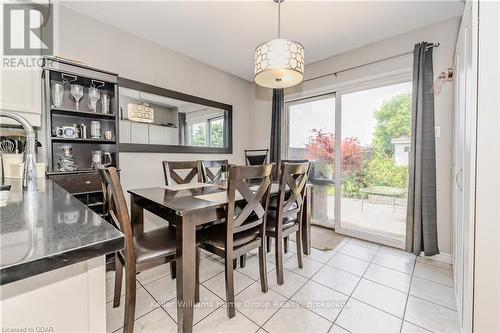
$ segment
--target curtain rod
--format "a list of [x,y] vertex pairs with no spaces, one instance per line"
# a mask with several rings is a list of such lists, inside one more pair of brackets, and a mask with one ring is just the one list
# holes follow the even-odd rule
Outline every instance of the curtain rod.
[[[303,80],[303,82],[306,82],[319,79],[330,76],[335,76],[336,78],[338,74],[341,73],[355,69],[367,66],[381,62],[400,57],[406,55],[413,54],[414,51],[409,51],[407,52],[401,53],[396,55],[380,59],[363,64],[344,69],[329,73]],[[437,47],[441,46],[439,42],[427,46],[427,49]]]

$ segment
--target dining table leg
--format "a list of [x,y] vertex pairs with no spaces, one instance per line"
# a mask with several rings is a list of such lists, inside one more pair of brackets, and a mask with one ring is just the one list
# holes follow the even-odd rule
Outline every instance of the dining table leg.
[[311,228],[312,206],[312,188],[309,186],[307,186],[303,205],[302,224],[302,235],[303,253],[308,256],[311,252]]
[[136,236],[142,235],[144,231],[144,210],[143,208],[138,202],[141,198],[133,194],[131,194],[131,216],[133,235]]
[[193,313],[195,301],[196,265],[196,230],[195,219],[189,215],[179,216],[180,221],[176,225],[177,249],[176,261],[177,261],[176,267],[177,275],[176,279],[177,293],[177,314],[178,332],[192,332],[193,326]]

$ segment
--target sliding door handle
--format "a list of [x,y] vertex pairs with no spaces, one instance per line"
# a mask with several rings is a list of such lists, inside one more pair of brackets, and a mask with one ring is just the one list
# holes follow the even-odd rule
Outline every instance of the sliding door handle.
[[[463,178],[463,169],[461,168],[456,172],[455,179],[456,184],[460,191],[463,191],[463,182],[462,184]],[[460,180],[462,181],[459,181]]]

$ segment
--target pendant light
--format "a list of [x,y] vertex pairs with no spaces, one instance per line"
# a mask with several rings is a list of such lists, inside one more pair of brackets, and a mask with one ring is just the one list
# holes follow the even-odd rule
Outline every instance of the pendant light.
[[146,123],[154,123],[154,109],[150,107],[147,103],[142,103],[141,98],[141,94],[139,90],[139,104],[128,103],[127,107],[127,111],[128,119],[131,121]]
[[299,42],[281,38],[280,23],[280,9],[281,3],[285,0],[274,0],[278,5],[278,38],[260,44],[255,50],[255,60],[254,79],[257,84],[269,88],[287,88],[298,84],[303,81],[304,65],[304,48]]

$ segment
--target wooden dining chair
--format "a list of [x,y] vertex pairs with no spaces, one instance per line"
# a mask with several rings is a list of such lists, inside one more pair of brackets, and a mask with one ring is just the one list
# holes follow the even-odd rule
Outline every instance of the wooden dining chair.
[[269,149],[245,149],[245,161],[246,165],[263,165],[267,163],[268,159],[268,157]]
[[[279,161],[281,162],[279,163],[309,163],[309,160],[305,159],[283,159]],[[277,206],[277,200],[278,200],[277,196],[272,196],[270,200],[269,209],[272,210],[276,210]],[[288,253],[289,251],[289,236],[287,236],[286,238],[285,236],[283,243],[284,253]],[[266,242],[268,254],[271,250],[271,238],[270,236],[266,236]],[[275,175],[274,179],[278,181],[279,181],[279,173],[281,169],[282,168],[276,168],[275,171]],[[309,171],[309,175],[311,173],[312,165]],[[285,199],[287,199],[286,196]]]
[[[235,316],[234,299],[233,260],[254,249],[259,248],[259,263],[261,288],[264,293],[268,291],[264,238],[266,225],[266,213],[269,201],[271,178],[273,167],[272,163],[261,166],[229,166],[229,172],[227,193],[228,205],[225,223],[212,226],[199,232],[200,247],[225,259],[226,292],[228,317],[231,318]],[[261,179],[258,185],[250,187],[245,179]]]
[[[276,209],[269,209],[267,214],[266,233],[266,237],[274,238],[275,248],[275,256],[277,279],[279,285],[284,284],[283,269],[283,243],[294,231],[296,234],[298,268],[302,268],[301,229],[301,221],[303,204],[307,180],[310,167],[310,162],[300,163],[295,163],[281,162],[279,176],[279,187],[276,205]],[[269,247],[269,241],[267,245]]]
[[[99,169],[102,182],[107,191],[107,196],[110,203],[109,215],[113,224],[118,227],[125,237],[125,248],[115,254],[115,279],[113,307],[118,307],[120,303],[122,285],[123,269],[125,265],[125,295],[124,332],[129,333],[133,332],[135,315],[136,299],[136,274],[144,270],[167,263],[175,261],[176,257],[176,236],[175,231],[168,227],[159,228],[139,235],[133,235],[132,230],[132,225],[123,190],[115,167]],[[196,263],[196,279],[195,300],[199,302],[199,266],[200,254],[198,249]]]
[[228,169],[228,160],[211,160],[213,161],[201,160],[201,167],[203,175],[203,182],[216,182],[221,181],[222,173]]
[[[162,162],[164,173],[165,183],[168,187],[170,185],[183,184],[187,184],[192,182],[195,177],[196,177],[197,182],[203,182],[203,173],[200,161],[164,161]],[[171,278],[174,279],[176,278],[176,262],[174,261],[170,263]],[[183,176],[179,175],[179,171],[183,171],[186,175]],[[175,225],[169,223],[169,227],[173,229],[175,228]]]
[[[198,182],[203,182],[203,173],[200,161],[162,161],[163,165],[165,181],[166,185],[185,184],[192,182],[195,177]],[[179,170],[183,170],[187,174],[184,176],[179,175]]]

